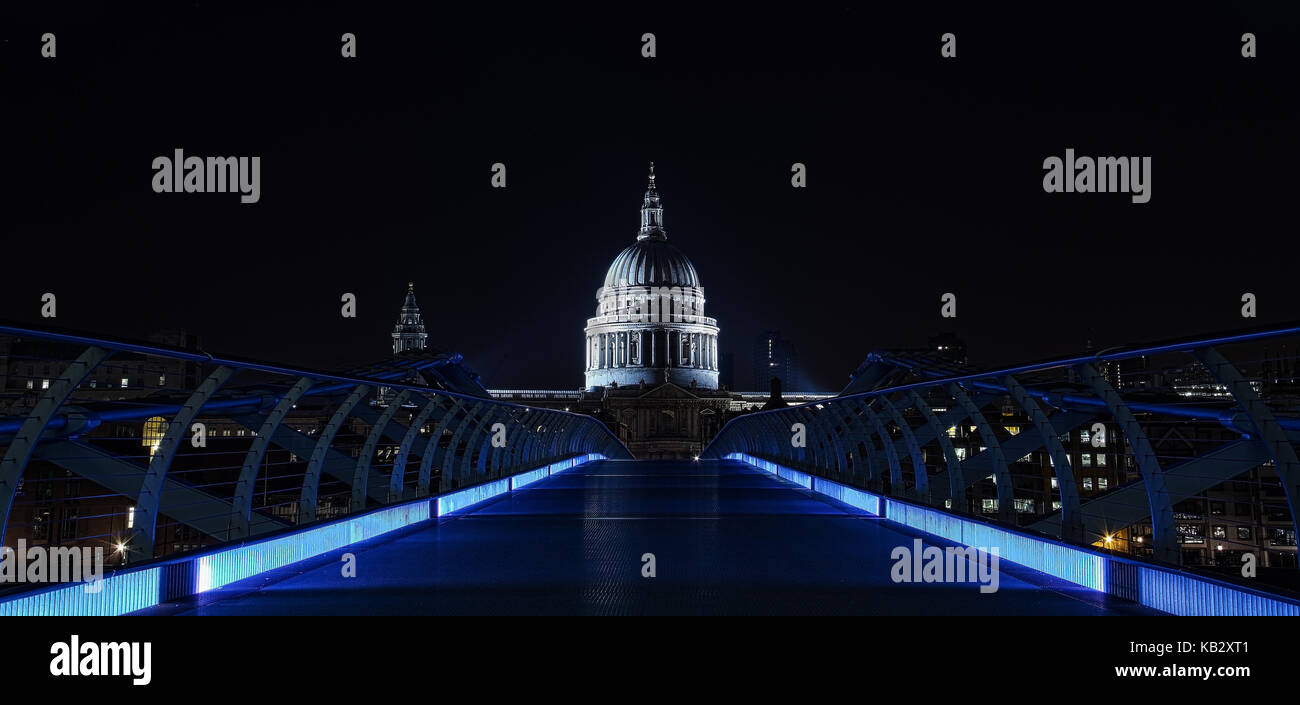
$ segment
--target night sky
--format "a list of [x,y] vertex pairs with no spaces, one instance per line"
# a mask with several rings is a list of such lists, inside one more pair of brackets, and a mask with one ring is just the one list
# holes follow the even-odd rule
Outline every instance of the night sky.
[[[813,386],[837,391],[869,350],[921,344],[942,330],[963,336],[977,364],[995,365],[1121,344],[1300,319],[1296,287],[1300,21],[1265,3],[1136,15],[1130,7],[997,16],[979,8],[887,14],[869,7],[777,15],[758,8],[724,18],[637,3],[624,14],[492,7],[477,17],[446,3],[420,17],[408,9],[230,9],[222,2],[143,10],[36,10],[0,21],[5,146],[0,191],[0,319],[38,326],[41,293],[57,293],[59,327],[132,339],[179,326],[197,333],[209,351],[312,367],[350,366],[383,358],[408,280],[414,282],[432,343],[461,351],[489,387],[576,388],[582,384],[582,330],[610,260],[635,238],[648,161],[655,161],[669,239],[694,261],[721,331],[721,351],[735,354],[737,387],[748,388],[752,339],[763,329],[778,329],[795,343]],[[1044,194],[1042,161],[1070,147],[1082,155],[1152,156],[1152,200],[1134,205],[1125,194]],[[261,201],[245,206],[236,194],[154,194],[151,161],[180,147],[191,156],[261,156]],[[958,319],[939,319],[939,296],[958,294]],[[1259,319],[1240,319],[1240,296],[1258,294]],[[341,293],[358,294],[359,319],[340,317]],[[58,58],[40,58],[40,35],[56,32]],[[957,34],[958,58],[939,58],[943,32]],[[1259,58],[1242,59],[1240,35],[1257,34]],[[358,59],[339,56],[343,32],[357,34]],[[790,187],[793,162],[808,165],[808,189]],[[507,164],[508,188],[489,187],[493,162]],[[656,33],[658,57],[641,58],[641,33]]]

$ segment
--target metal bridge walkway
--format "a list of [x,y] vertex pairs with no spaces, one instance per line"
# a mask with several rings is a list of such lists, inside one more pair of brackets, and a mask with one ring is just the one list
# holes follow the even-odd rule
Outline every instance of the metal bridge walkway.
[[[892,548],[909,546],[918,534],[734,461],[697,461],[599,461],[553,476],[462,513],[345,549],[356,556],[356,578],[342,577],[341,551],[201,595],[187,603],[160,606],[150,613],[239,615],[420,614],[1078,614],[1149,613],[1143,608],[1003,562],[998,592],[982,595],[975,584],[895,584],[890,578]],[[642,555],[655,555],[656,577],[642,577]]]

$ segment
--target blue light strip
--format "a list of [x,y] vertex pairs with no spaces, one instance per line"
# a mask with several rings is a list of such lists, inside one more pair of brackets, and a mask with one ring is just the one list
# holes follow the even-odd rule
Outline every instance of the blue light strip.
[[[593,452],[557,462],[528,472],[434,498],[415,500],[293,532],[142,567],[119,570],[102,578],[97,592],[88,592],[84,583],[62,585],[0,597],[0,616],[115,616],[159,605],[166,590],[170,599],[205,592],[431,519],[432,502],[437,502],[438,516],[461,509],[556,473],[605,457]],[[178,575],[182,576],[182,585],[168,585]]]
[[935,509],[918,506],[892,499],[885,499],[885,518],[960,544],[982,548],[998,547],[1000,558],[1096,591],[1105,592],[1106,556],[1006,530],[987,524],[970,520]]
[[[1190,616],[1222,616],[1257,615],[1300,616],[1300,601],[1209,578],[1106,554],[969,519],[940,510],[874,494],[790,469],[768,460],[743,453],[729,453],[724,459],[742,461],[764,471],[783,477],[811,478],[811,490],[899,524],[967,546],[983,548],[998,547],[1000,558],[1099,592],[1116,595],[1171,614]],[[1107,582],[1111,571],[1136,574],[1136,585],[1124,586],[1120,578]],[[810,486],[797,480],[790,480],[806,487]]]
[[1213,582],[1185,574],[1142,566],[1139,570],[1140,603],[1171,614],[1195,616],[1300,616],[1300,604],[1221,583]]
[[828,496],[836,500],[867,512],[875,516],[880,516],[881,497],[871,493],[814,476],[812,489],[817,492]]
[[[116,616],[157,605],[159,601],[159,584],[162,568],[155,567],[142,570],[109,575],[94,583],[74,583],[34,593],[29,593],[0,602],[0,616]],[[96,593],[89,591],[97,587]]]
[[380,510],[349,519],[259,542],[200,556],[196,559],[198,572],[195,592],[200,593],[227,585],[252,576],[317,556],[416,523],[430,519],[430,504],[426,499]]
[[437,516],[441,517],[464,509],[510,491],[510,478],[503,479],[478,485],[442,496],[437,499]]
[[590,453],[553,463],[543,467],[507,478],[478,485],[441,496],[437,500],[437,516],[440,517],[464,510],[470,507],[551,475],[594,460],[606,458],[601,453]]
[[539,469],[518,474],[510,477],[510,490],[513,491],[545,478],[551,474],[549,468],[539,468]]

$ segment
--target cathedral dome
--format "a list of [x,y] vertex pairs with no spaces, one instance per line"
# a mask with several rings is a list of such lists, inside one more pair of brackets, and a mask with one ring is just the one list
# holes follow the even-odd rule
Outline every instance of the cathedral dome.
[[671,383],[682,388],[717,389],[719,373],[718,339],[719,329],[715,320],[704,315],[705,298],[696,269],[688,258],[667,241],[663,221],[663,205],[657,189],[652,162],[641,210],[640,228],[635,242],[616,255],[597,294],[596,316],[587,319],[585,378],[588,390]]
[[626,248],[614,259],[607,272],[604,283],[604,287],[638,286],[700,288],[701,284],[695,267],[683,253],[664,239],[648,238],[638,241]]

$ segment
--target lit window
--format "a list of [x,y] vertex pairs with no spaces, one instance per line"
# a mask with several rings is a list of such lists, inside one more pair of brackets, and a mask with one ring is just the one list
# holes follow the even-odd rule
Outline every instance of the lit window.
[[1003,426],[1009,434],[1013,436],[1019,434],[1021,430],[1020,426]]
[[47,379],[43,379],[41,388],[44,390],[49,388],[49,380]]
[[128,378],[124,377],[121,380],[120,384],[121,388],[127,388],[129,382]]
[[163,387],[166,385],[166,376],[164,375],[159,375],[158,384],[158,386]]
[[957,434],[956,433],[957,429],[955,425],[947,429],[947,434],[949,438],[955,438]]
[[154,416],[146,420],[141,433],[142,445],[150,449],[150,458],[154,455],[166,433],[168,422],[163,416]]
[[30,379],[28,379],[26,384],[26,388],[30,390],[34,388],[34,381]]
[[1108,478],[1102,477],[1097,477],[1097,486],[1098,490],[1106,490],[1108,487]]
[[1104,467],[1107,465],[1106,458],[1105,454],[1098,454],[1094,457],[1096,458],[1095,462],[1097,467]]
[[134,527],[135,506],[128,507],[127,520],[127,528],[130,529]]
[[1092,463],[1092,455],[1086,453],[1081,455],[1081,467],[1091,467]]
[[995,513],[997,510],[997,499],[985,498],[982,501],[982,510],[986,513]]
[[1085,477],[1083,480],[1083,489],[1090,492],[1093,488],[1093,482],[1091,477]]
[[1051,488],[1054,489],[1058,489],[1058,480],[1056,477],[1052,477],[1051,480]]

